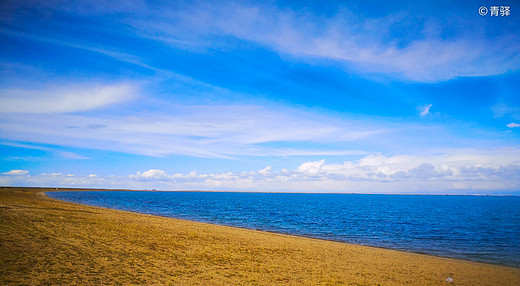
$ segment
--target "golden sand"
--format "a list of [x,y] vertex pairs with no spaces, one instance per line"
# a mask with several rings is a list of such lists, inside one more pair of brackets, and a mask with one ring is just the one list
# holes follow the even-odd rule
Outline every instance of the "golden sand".
[[0,285],[242,285],[456,285],[520,285],[520,268],[507,267],[341,243],[194,222],[87,206],[53,200],[34,189],[0,189]]

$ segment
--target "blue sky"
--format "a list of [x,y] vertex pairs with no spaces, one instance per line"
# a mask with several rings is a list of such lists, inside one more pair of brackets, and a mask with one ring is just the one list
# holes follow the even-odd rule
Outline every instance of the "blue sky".
[[[414,1],[221,1],[110,1],[2,1],[0,25],[0,185],[112,188],[326,192],[503,194],[520,192],[520,22],[516,12],[520,7],[509,1],[499,3],[484,1],[441,1],[418,3]],[[498,4],[510,7],[510,16],[479,15],[479,7]]]

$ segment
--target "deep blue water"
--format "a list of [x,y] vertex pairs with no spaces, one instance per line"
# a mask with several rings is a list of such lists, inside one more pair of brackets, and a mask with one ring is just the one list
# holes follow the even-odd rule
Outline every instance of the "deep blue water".
[[87,191],[89,192],[48,192],[48,196],[57,199],[84,204],[143,213],[210,223],[339,241],[484,262],[520,267],[520,197],[508,196],[460,196],[316,194],[258,193],[188,192]]

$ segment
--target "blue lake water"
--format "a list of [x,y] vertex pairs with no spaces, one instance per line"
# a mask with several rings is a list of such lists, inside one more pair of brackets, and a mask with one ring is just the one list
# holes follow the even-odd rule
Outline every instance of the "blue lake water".
[[217,224],[360,244],[463,259],[520,267],[520,197],[510,196],[460,196],[316,194],[260,193],[190,192],[81,191],[83,192],[47,192],[50,198],[90,205]]

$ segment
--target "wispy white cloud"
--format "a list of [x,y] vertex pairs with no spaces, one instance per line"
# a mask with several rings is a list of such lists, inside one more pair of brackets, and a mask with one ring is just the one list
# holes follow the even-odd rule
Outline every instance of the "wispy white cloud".
[[426,116],[428,113],[429,115],[430,109],[432,106],[432,104],[430,104],[425,106],[424,106],[420,108],[421,112],[420,110],[420,115],[422,116]]
[[520,124],[513,122],[510,123],[506,125],[506,126],[510,128],[515,128],[520,127]]
[[73,152],[69,152],[59,151],[58,154],[63,157],[67,159],[77,160],[81,160],[92,159],[89,157],[83,156],[79,154]]
[[519,119],[520,121],[520,108],[515,106],[509,105],[502,102],[501,102],[492,106],[491,108],[495,118],[500,118],[508,116],[514,119]]
[[[389,125],[384,127],[357,120],[341,119],[315,113],[277,106],[268,107],[249,105],[193,106],[171,106],[172,113],[137,113],[119,116],[56,114],[16,114],[0,115],[0,129],[5,140],[40,143],[83,148],[107,150],[154,156],[165,156],[175,154],[203,157],[226,158],[237,155],[264,156],[315,155],[358,155],[366,152],[349,148],[319,148],[305,147],[314,143],[327,144],[336,144],[363,140],[389,132],[393,127]],[[278,146],[278,142],[299,142],[305,145],[299,148]]]
[[[72,152],[70,152],[59,150],[61,148],[51,147],[46,147],[38,145],[20,143],[14,142],[4,141],[0,141],[0,145],[9,146],[19,148],[27,149],[40,150],[46,152],[52,153],[64,158],[69,159],[78,160],[89,159],[91,158]],[[20,157],[18,158],[23,160],[24,157]],[[27,158],[33,159],[33,157],[29,157]]]
[[[407,39],[404,45],[397,40],[387,41],[392,26],[401,22],[410,15],[402,12],[380,18],[362,18],[346,9],[340,10],[334,17],[325,17],[304,11],[295,11],[267,5],[246,5],[234,2],[218,3],[198,2],[180,11],[168,10],[162,11],[155,19],[161,24],[151,25],[145,21],[137,21],[133,23],[147,35],[163,34],[162,39],[177,39],[172,43],[176,46],[179,38],[205,45],[204,35],[228,35],[262,44],[280,53],[300,58],[318,58],[342,62],[361,73],[383,73],[408,80],[426,82],[441,81],[463,76],[483,76],[499,74],[518,69],[520,65],[520,45],[514,36],[501,39],[488,40],[484,34],[480,34],[476,29],[470,32],[473,36],[462,34],[456,37],[441,38],[443,23],[433,23],[426,25],[420,36],[413,40]],[[439,31],[432,33],[429,26],[436,25]]]
[[30,172],[26,170],[12,170],[7,172],[1,173],[4,175],[8,175],[13,176],[13,175],[15,176],[26,175]]
[[92,84],[67,85],[63,87],[54,87],[38,89],[4,89],[0,90],[0,113],[65,113],[86,111],[108,106],[117,103],[133,98],[137,92],[137,87],[131,84],[123,83],[121,84],[92,86]]
[[378,154],[369,155],[354,161],[346,161],[342,164],[328,164],[323,160],[305,162],[293,170],[282,169],[274,172],[270,166],[257,171],[227,172],[208,174],[200,174],[194,171],[187,174],[177,173],[170,174],[163,170],[153,169],[126,176],[115,176],[105,177],[89,175],[85,177],[61,174],[42,174],[34,176],[11,176],[11,173],[27,175],[27,171],[15,170],[0,175],[0,181],[12,185],[62,186],[149,189],[177,190],[181,189],[204,190],[245,190],[268,191],[339,192],[400,193],[464,193],[509,192],[516,190],[520,187],[520,149],[516,148],[489,150],[448,150],[442,154],[419,156],[386,156]]
[[[491,39],[480,26],[454,29],[453,24],[440,17],[424,17],[424,25],[417,35],[410,36],[406,33],[401,36],[392,34],[393,28],[407,22],[408,18],[416,16],[405,10],[377,18],[364,17],[349,10],[347,4],[334,15],[313,14],[310,9],[298,10],[278,7],[274,4],[246,3],[238,1],[200,1],[170,5],[153,4],[142,1],[118,1],[118,4],[83,5],[79,4],[51,3],[37,6],[46,11],[42,16],[58,12],[63,12],[82,17],[101,15],[109,17],[111,21],[119,23],[118,27],[127,27],[126,34],[163,42],[173,46],[196,50],[201,48],[222,49],[236,48],[225,39],[229,36],[257,43],[277,52],[288,58],[311,60],[321,59],[343,63],[349,70],[364,74],[385,74],[400,79],[423,82],[443,81],[458,77],[495,75],[517,70],[520,66],[520,42],[518,36],[510,34]],[[61,39],[55,35],[46,35],[43,40],[103,54],[125,62],[135,64],[148,69],[160,70],[149,65],[139,57],[110,47],[84,43],[76,43]],[[6,6],[6,17],[24,5],[23,1],[15,1]],[[459,30],[463,31],[447,37],[441,35]]]

